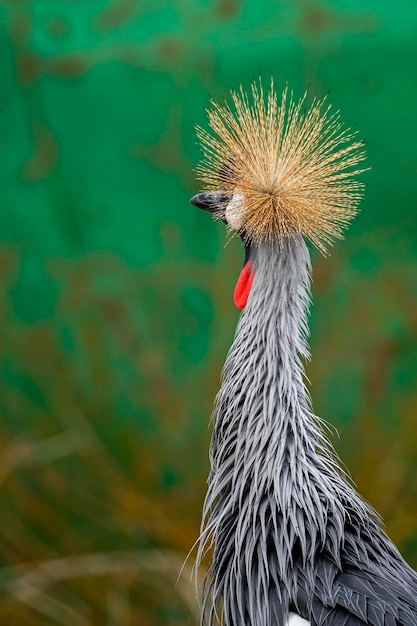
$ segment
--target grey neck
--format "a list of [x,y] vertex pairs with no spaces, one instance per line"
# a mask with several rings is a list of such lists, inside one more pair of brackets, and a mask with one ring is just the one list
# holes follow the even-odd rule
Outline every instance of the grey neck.
[[[303,462],[305,456],[316,455],[324,443],[323,434],[310,410],[309,396],[303,380],[304,373],[301,359],[309,356],[306,340],[308,332],[307,317],[310,298],[310,258],[304,240],[292,238],[284,241],[281,246],[268,244],[252,246],[251,255],[255,276],[249,299],[239,321],[233,344],[228,354],[223,373],[222,385],[217,398],[216,409],[217,427],[222,433],[222,442],[213,439],[212,452],[213,471],[226,461],[222,454],[226,432],[234,441],[234,454],[235,470],[240,476],[262,466],[264,479],[274,488],[284,463]],[[282,485],[278,484],[279,497],[282,498]]]
[[[210,450],[211,470],[204,509],[199,561],[208,545],[214,542],[214,552],[204,602],[210,623],[216,623],[216,612],[222,605],[225,626],[251,624],[261,626],[272,623],[282,624],[286,615],[275,613],[281,607],[300,606],[298,571],[313,585],[314,561],[319,546],[325,546],[337,561],[340,555],[346,511],[343,502],[356,500],[355,507],[365,514],[365,506],[346,481],[317,418],[311,412],[301,359],[309,356],[306,342],[310,279],[310,257],[302,238],[292,238],[279,245],[265,244],[250,247],[255,276],[248,302],[240,318],[234,341],[226,360],[214,413],[215,423]],[[294,557],[300,562],[300,568],[294,567]]]

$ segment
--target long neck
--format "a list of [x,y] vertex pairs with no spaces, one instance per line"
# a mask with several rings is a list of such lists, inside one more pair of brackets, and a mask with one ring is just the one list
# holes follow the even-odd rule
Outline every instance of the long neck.
[[[266,244],[252,248],[252,259],[255,277],[249,300],[239,322],[235,338],[226,361],[221,389],[218,396],[217,410],[219,425],[223,420],[228,421],[232,403],[239,402],[239,420],[246,450],[252,443],[258,452],[263,449],[262,442],[274,453],[274,465],[282,465],[282,455],[287,453],[288,447],[302,450],[316,446],[319,432],[310,417],[308,393],[304,384],[302,358],[308,358],[306,339],[308,333],[307,318],[310,295],[310,257],[302,238],[285,240],[279,248]],[[243,423],[248,429],[243,432]]]
[[[277,248],[267,244],[252,247],[251,254],[255,276],[249,299],[239,322],[233,344],[228,354],[214,413],[215,423],[210,451],[211,470],[204,510],[199,561],[208,545],[214,544],[214,552],[204,599],[206,615],[210,624],[216,623],[216,612],[222,609],[225,626],[283,624],[290,607],[300,607],[303,601],[299,593],[299,574],[312,580],[314,560],[318,545],[326,545],[337,559],[340,552],[345,511],[342,501],[351,496],[350,489],[338,468],[326,439],[310,409],[308,393],[304,384],[301,358],[309,356],[306,345],[310,263],[307,247],[301,239],[289,239]],[[300,562],[298,570],[293,560]]]
[[284,510],[288,499],[293,497],[293,491],[282,489],[283,472],[288,472],[292,488],[297,487],[301,478],[298,474],[301,468],[310,470],[312,465],[329,465],[328,445],[315,417],[311,412],[308,392],[305,386],[302,359],[309,357],[306,341],[308,332],[307,317],[310,298],[310,257],[302,238],[285,240],[279,248],[266,244],[251,249],[255,277],[248,303],[239,321],[234,341],[227,357],[215,411],[216,424],[211,445],[212,480],[216,483],[233,462],[233,489],[247,490],[272,489]]

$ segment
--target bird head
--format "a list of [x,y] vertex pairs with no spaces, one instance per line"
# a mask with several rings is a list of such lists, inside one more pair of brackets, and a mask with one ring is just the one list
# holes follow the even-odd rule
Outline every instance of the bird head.
[[342,126],[338,112],[333,112],[325,99],[314,99],[309,109],[305,106],[306,94],[297,102],[286,88],[279,102],[272,80],[266,96],[260,80],[252,84],[249,97],[242,89],[231,93],[232,105],[212,103],[212,108],[207,111],[211,133],[197,126],[197,134],[203,154],[203,159],[197,170],[198,177],[206,189],[191,199],[192,204],[211,213],[213,217],[224,222],[231,231],[240,234],[246,250],[245,264],[235,289],[235,302],[239,308],[244,308],[252,284],[254,268],[251,263],[251,250],[264,243],[278,244],[270,249],[277,250],[286,239],[304,236],[324,254],[335,238],[341,238],[343,229],[356,214],[362,194],[363,185],[355,176],[365,170],[356,167],[365,157],[363,143],[355,138],[356,133]]

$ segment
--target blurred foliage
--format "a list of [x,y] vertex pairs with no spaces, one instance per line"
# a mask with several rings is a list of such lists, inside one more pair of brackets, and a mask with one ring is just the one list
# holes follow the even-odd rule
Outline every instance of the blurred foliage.
[[417,564],[417,439],[415,435],[417,360],[416,212],[417,128],[415,122],[417,5],[410,0],[399,3],[305,0],[272,1],[198,0],[4,0],[0,4],[1,43],[0,120],[1,189],[0,280],[1,453],[0,458],[0,623],[9,625],[92,624],[156,626],[194,623],[198,614],[191,577],[192,557],[175,585],[185,558],[197,536],[207,473],[208,421],[222,363],[238,316],[230,300],[242,254],[236,239],[227,246],[221,228],[187,203],[197,189],[193,169],[199,157],[192,121],[204,124],[204,105],[258,75],[274,75],[278,87],[288,82],[299,96],[308,85],[311,96],[332,90],[330,98],[348,124],[355,124],[366,140],[370,165],[363,211],[330,259],[314,258],[314,306],[311,317],[313,358],[308,370],[316,412],[334,424],[342,435],[336,446],[362,492],[384,516],[390,534],[416,568]]

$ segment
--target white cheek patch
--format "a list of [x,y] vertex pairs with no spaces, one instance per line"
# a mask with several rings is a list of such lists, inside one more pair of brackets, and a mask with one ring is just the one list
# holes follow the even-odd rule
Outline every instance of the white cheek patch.
[[239,230],[242,226],[242,219],[244,204],[244,196],[239,193],[235,193],[226,208],[225,213],[225,217],[230,228],[235,230]]

